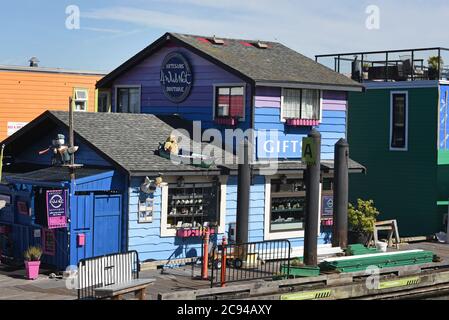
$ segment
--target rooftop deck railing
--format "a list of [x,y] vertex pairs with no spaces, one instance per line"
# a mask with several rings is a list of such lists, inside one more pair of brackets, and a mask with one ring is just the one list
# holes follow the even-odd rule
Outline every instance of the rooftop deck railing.
[[406,49],[400,50],[372,51],[317,55],[315,57],[316,62],[320,63],[359,82],[382,81],[390,82],[403,81],[430,80],[449,80],[449,64],[444,63],[449,61],[449,48],[435,47],[432,48]]

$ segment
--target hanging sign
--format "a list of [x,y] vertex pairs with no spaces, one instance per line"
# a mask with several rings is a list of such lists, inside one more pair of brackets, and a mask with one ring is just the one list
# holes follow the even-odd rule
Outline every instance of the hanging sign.
[[325,218],[332,217],[333,217],[333,196],[331,195],[326,195],[322,197],[322,217],[327,217]]
[[308,137],[304,137],[302,140],[302,162],[308,165],[314,165],[316,161],[316,157],[317,157],[315,145],[313,138]]
[[193,83],[193,78],[189,62],[187,60],[181,53],[174,52],[167,55],[163,61],[160,72],[160,83],[165,96],[171,101],[177,103],[184,101],[189,94]]
[[66,211],[67,207],[66,194],[66,190],[61,189],[59,190],[46,190],[46,202],[47,214],[48,228],[50,229],[61,228],[66,227],[67,223],[66,218]]

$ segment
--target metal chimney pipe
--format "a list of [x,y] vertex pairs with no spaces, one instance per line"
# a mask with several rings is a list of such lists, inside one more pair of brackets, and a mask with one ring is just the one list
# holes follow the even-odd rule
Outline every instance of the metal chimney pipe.
[[37,64],[40,62],[36,57],[32,57],[29,61],[29,66],[32,67],[36,67],[40,66]]

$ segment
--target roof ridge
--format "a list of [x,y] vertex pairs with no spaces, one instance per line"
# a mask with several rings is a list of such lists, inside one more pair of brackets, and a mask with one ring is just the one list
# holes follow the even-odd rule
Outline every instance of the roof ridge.
[[202,35],[190,34],[171,32],[167,33],[173,36],[175,36],[195,37],[196,38],[213,38],[214,36],[218,39],[236,41],[255,42],[259,42],[277,44],[282,44],[281,42],[275,41],[259,39],[243,39],[235,38],[223,37],[215,35],[210,36],[206,35]]

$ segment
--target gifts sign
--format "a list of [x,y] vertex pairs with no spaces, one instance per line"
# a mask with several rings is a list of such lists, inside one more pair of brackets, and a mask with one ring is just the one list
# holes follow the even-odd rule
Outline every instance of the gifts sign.
[[50,229],[61,228],[66,227],[67,223],[66,218],[66,190],[46,190],[46,204],[47,208],[48,228]]

